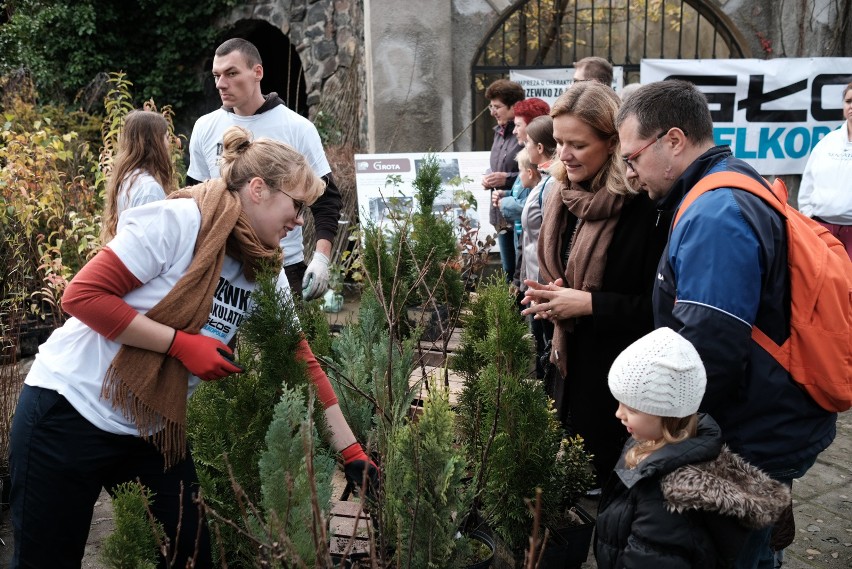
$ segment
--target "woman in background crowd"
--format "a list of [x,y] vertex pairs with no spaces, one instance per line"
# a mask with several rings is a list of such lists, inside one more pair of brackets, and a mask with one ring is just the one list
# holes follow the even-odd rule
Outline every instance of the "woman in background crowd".
[[167,121],[161,114],[152,111],[134,110],[127,114],[119,137],[117,150],[107,184],[101,234],[102,243],[106,244],[114,237],[120,214],[127,209],[162,199],[176,189],[175,171],[170,156],[170,138]]
[[503,192],[510,193],[518,175],[517,165],[515,158],[522,147],[514,135],[514,106],[525,98],[524,88],[519,84],[505,79],[499,79],[490,84],[484,93],[489,102],[489,109],[497,124],[494,128],[494,137],[490,157],[490,169],[482,178],[482,186],[492,192],[492,202],[489,214],[490,221],[498,233],[497,239],[506,280],[510,283],[515,271],[516,259],[514,229],[501,214],[498,202]]
[[[564,168],[559,161],[553,161],[556,145],[553,135],[553,119],[548,115],[534,118],[526,128],[527,141],[525,147],[529,160],[539,171],[540,179],[527,198],[521,218],[522,223],[520,287],[522,295],[528,287],[523,281],[528,280],[539,281],[538,243],[544,205],[551,190],[558,182],[551,172],[555,169],[558,177],[564,180]],[[546,346],[553,334],[553,324],[545,319],[530,318],[530,324],[536,347],[536,374],[539,379],[545,379],[545,368],[543,357],[546,352]]]

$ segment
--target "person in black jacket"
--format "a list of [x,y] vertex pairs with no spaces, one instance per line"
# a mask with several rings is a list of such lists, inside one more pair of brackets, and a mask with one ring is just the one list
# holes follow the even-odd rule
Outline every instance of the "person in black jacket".
[[719,427],[709,415],[697,413],[706,385],[706,373],[697,351],[687,340],[669,328],[660,328],[636,341],[616,358],[609,375],[609,386],[619,405],[616,414],[632,437],[626,444],[621,458],[603,493],[596,524],[595,553],[599,569],[651,567],[658,569],[732,567],[751,529],[771,526],[791,499],[788,487],[774,480],[723,446]]
[[561,421],[572,434],[580,434],[593,458],[599,488],[613,470],[625,441],[625,431],[613,416],[618,404],[607,389],[607,374],[614,359],[623,349],[654,328],[651,299],[657,265],[666,241],[668,218],[662,217],[647,195],[630,188],[619,153],[619,140],[614,123],[621,100],[610,87],[592,81],[575,84],[556,100],[551,111],[558,160],[562,163],[565,174],[544,203],[538,246],[540,281],[528,278],[523,303],[528,306],[523,312],[554,323],[550,357],[560,376],[546,381]]

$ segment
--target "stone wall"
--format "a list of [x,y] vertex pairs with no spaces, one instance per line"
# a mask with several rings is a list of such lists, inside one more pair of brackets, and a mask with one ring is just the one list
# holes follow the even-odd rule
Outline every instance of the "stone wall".
[[[370,152],[392,152],[471,149],[470,125],[472,114],[470,66],[479,46],[499,17],[517,1],[505,0],[255,0],[238,7],[221,22],[224,29],[245,20],[260,20],[271,24],[288,37],[299,53],[307,86],[307,100],[312,116],[319,110],[334,117],[346,132],[358,133],[351,142]],[[715,4],[730,18],[754,57],[798,57],[852,54],[852,25],[849,10],[852,0],[706,0]]]

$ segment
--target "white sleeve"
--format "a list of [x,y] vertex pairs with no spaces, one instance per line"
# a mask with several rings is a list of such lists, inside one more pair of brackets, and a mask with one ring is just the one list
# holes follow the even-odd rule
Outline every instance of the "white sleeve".
[[304,121],[300,126],[299,145],[295,148],[304,155],[311,167],[318,176],[323,176],[331,172],[322,144],[321,139],[315,125],[303,117],[299,117]]
[[811,201],[814,190],[814,169],[817,168],[816,162],[819,160],[818,156],[820,152],[820,142],[814,148],[810,155],[803,173],[800,185],[797,199],[798,209],[802,214],[808,217],[812,217],[814,210],[813,204]]
[[201,131],[205,129],[199,127],[200,118],[195,124],[192,132],[190,136],[189,151],[190,162],[187,171],[187,176],[199,181],[204,181],[211,178],[203,150],[203,140],[204,135]]
[[109,243],[109,247],[140,282],[146,283],[169,270],[174,265],[191,259],[200,226],[201,215],[197,205],[193,199],[180,199],[176,200],[163,200],[127,210],[120,218],[115,238]]

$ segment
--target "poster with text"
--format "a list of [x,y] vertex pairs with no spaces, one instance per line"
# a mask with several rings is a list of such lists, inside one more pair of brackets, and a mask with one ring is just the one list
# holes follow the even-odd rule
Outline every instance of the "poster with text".
[[696,85],[707,97],[714,124],[714,137],[717,145],[730,145],[735,156],[748,162],[764,175],[802,174],[811,150],[824,135],[843,124],[842,105],[842,90],[852,79],[852,58],[779,58],[770,60],[748,59],[688,60],[641,60],[641,84],[672,78],[684,79]]
[[[562,92],[573,83],[574,68],[554,68],[550,69],[516,69],[510,70],[510,79],[524,86],[526,98],[536,97],[546,101],[551,107]],[[620,93],[623,85],[623,68],[617,65],[613,70],[613,89]]]
[[[413,181],[428,153],[402,153],[397,154],[355,154],[355,166],[359,217],[362,226],[370,222],[383,226],[392,227],[394,217],[411,211],[415,206]],[[436,214],[444,215],[458,226],[459,216],[465,214],[460,206],[460,197],[455,193],[460,190],[473,193],[477,209],[466,212],[472,227],[479,227],[478,240],[484,240],[487,235],[495,235],[495,230],[489,221],[490,192],[481,185],[482,176],[489,167],[490,152],[452,152],[435,154],[439,162],[442,182],[442,193],[437,197],[433,209]]]

